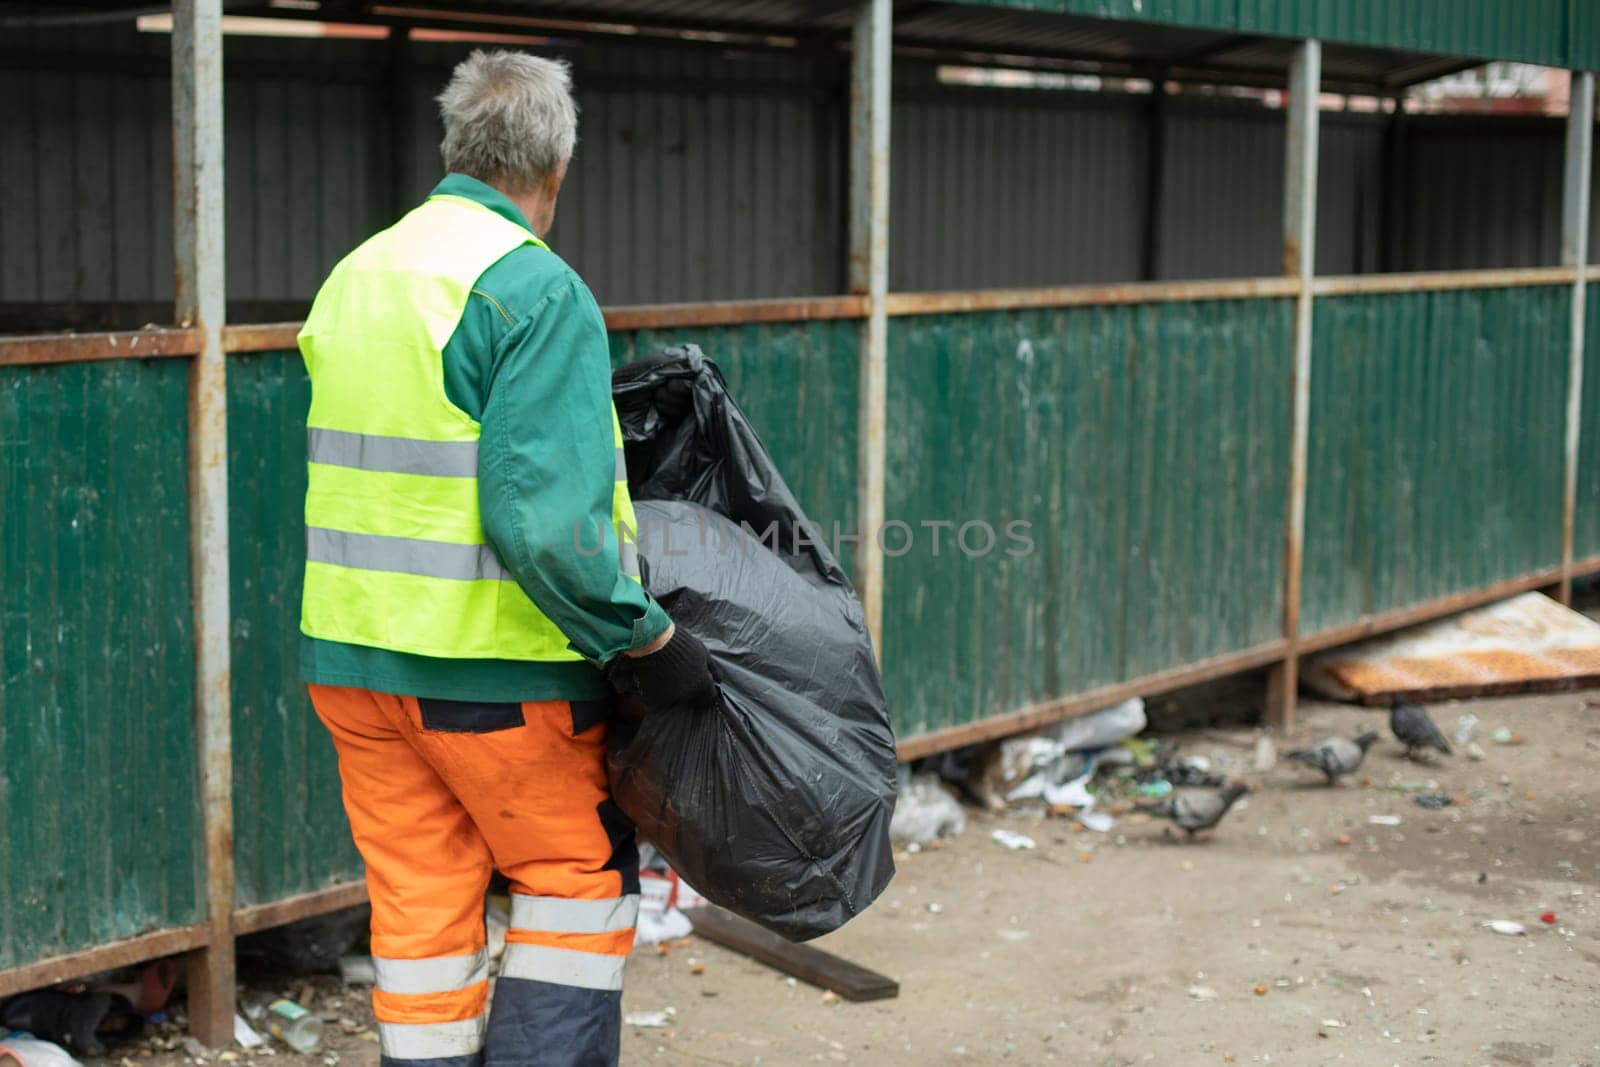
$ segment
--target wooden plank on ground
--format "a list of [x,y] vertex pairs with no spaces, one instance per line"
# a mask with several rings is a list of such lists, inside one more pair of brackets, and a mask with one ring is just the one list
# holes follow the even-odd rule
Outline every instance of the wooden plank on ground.
[[789,942],[780,936],[718,907],[708,905],[684,910],[693,924],[695,935],[734,951],[739,952],[788,974],[835,993],[844,999],[858,1002],[898,997],[899,986],[896,980],[872,971],[814,946]]

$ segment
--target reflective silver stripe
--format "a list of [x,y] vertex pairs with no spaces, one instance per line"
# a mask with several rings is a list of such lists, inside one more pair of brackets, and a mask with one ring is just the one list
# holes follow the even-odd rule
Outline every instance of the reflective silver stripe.
[[615,465],[614,482],[626,482],[628,478],[625,457],[625,453],[623,447],[617,447],[615,451]]
[[455,991],[486,981],[488,976],[488,958],[485,949],[471,955],[417,959],[393,959],[373,957],[378,988],[386,992],[402,994],[428,994]]
[[511,894],[510,925],[512,929],[538,932],[592,934],[629,930],[636,925],[640,898],[636,893],[612,899],[584,900]]
[[307,561],[365,570],[391,572],[454,580],[510,580],[510,576],[489,545],[465,545],[419,539],[355,533],[308,526],[307,531]]
[[619,543],[619,565],[623,573],[630,577],[637,578],[641,576],[637,547],[631,540],[622,539]]
[[448,1022],[422,1024],[378,1023],[381,1049],[385,1057],[402,1060],[423,1059],[443,1059],[476,1055],[483,1047],[486,1016],[482,1015],[472,1019]]
[[363,434],[329,429],[307,428],[308,458],[311,462],[378,472],[399,473],[458,478],[476,478],[478,471],[478,443],[474,441],[428,441],[399,437]]
[[535,980],[572,987],[599,990],[621,990],[626,957],[605,955],[536,945],[508,943],[502,963],[501,977]]

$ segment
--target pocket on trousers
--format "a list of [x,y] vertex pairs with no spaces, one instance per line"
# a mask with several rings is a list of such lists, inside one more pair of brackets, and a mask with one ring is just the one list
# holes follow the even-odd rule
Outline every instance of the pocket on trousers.
[[418,698],[422,726],[427,732],[483,734],[518,728],[525,724],[522,704],[514,702],[473,702]]

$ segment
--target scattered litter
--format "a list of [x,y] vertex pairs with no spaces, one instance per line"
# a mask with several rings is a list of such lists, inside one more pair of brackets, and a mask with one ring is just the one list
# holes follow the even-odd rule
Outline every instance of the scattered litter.
[[1141,784],[1135,789],[1138,796],[1159,798],[1169,795],[1173,789],[1172,783],[1163,779],[1158,779]]
[[1480,719],[1471,713],[1466,713],[1459,716],[1452,736],[1454,741],[1459,745],[1466,745],[1473,741]]
[[967,822],[965,811],[951,790],[935,774],[919,774],[899,790],[889,832],[892,840],[923,844],[938,838],[956,836],[964,832]]
[[1330,1018],[1321,1020],[1321,1026],[1328,1028],[1343,1028],[1346,1024],[1338,1019]]
[[823,1004],[833,1004],[838,1003],[839,999],[838,995],[833,990],[825,990],[822,994],[820,999]]
[[376,984],[376,969],[371,956],[350,955],[339,958],[338,965],[342,981],[347,986],[369,987]]
[[1351,836],[1347,834],[1340,834],[1335,839],[1335,844],[1341,846],[1349,846],[1354,843]]
[[1031,937],[1030,933],[1026,931],[1013,928],[1003,928],[997,931],[997,935],[1003,940],[1011,942],[1019,942],[1027,940]]
[[1401,817],[1397,815],[1374,814],[1368,817],[1368,823],[1373,825],[1392,826],[1396,826],[1401,825],[1402,821]]
[[233,1028],[235,1041],[241,1048],[252,1049],[262,1046],[265,1042],[258,1032],[242,1016],[236,1013]]
[[60,1045],[19,1032],[8,1034],[4,1026],[0,1024],[0,1064],[14,1059],[26,1067],[83,1067],[80,1063]]
[[945,910],[942,904],[935,902],[929,902],[926,906],[927,912],[935,915],[942,914]]
[[1218,999],[1218,992],[1209,986],[1192,985],[1188,989],[1188,995],[1193,999],[1199,1001],[1213,1001]]
[[1252,769],[1257,773],[1264,773],[1273,769],[1276,765],[1278,757],[1276,747],[1271,737],[1264,735],[1257,739],[1252,756]]
[[1421,794],[1414,797],[1416,804],[1426,809],[1437,810],[1451,806],[1454,802],[1452,797],[1447,794]]
[[1439,783],[1431,778],[1423,780],[1413,780],[1405,782],[1400,788],[1401,792],[1413,794],[1438,790]]
[[268,1004],[264,1018],[267,1030],[295,1051],[305,1055],[316,1050],[322,1038],[323,1028],[322,1020],[298,1003],[287,998],[278,998]]
[[1143,731],[1148,723],[1143,700],[1135,697],[1121,703],[1084,716],[1064,721],[1046,730],[1046,734],[1068,751],[1074,751],[1112,746]]
[[681,909],[694,907],[704,903],[706,899],[679,878],[653,846],[647,844],[641,847],[640,879],[640,906],[634,942],[635,946],[656,944],[659,950],[666,949],[666,942],[682,939],[692,933],[692,923]]
[[1501,726],[1494,730],[1491,736],[1491,741],[1496,744],[1503,745],[1518,745],[1522,743],[1522,738],[1511,731],[1509,727]]
[[1048,786],[1076,778],[1086,772],[1086,758],[1069,752],[1058,742],[1046,736],[1030,735],[1005,740],[995,747],[980,754],[969,771],[966,781],[970,793],[990,810],[1001,811],[1011,802],[1039,798]]
[[210,1051],[192,1035],[185,1035],[181,1041],[181,1046],[187,1055],[195,1060],[203,1062],[210,1058]]
[[1552,925],[1557,922],[1557,916],[1552,911],[1547,911],[1540,914],[1540,921],[1545,924]]
[[1540,593],[1529,592],[1457,615],[1310,657],[1301,664],[1300,678],[1304,686],[1323,696],[1384,706],[1400,695],[1423,705],[1449,698],[1500,692],[1567,690],[1592,681],[1600,645],[1600,624]]
[[[1096,760],[1089,760],[1084,771],[1078,777],[1068,781],[1044,786],[1040,796],[1051,808],[1069,807],[1086,810],[1093,807],[1096,801],[1095,795],[1089,792],[1087,787],[1095,772],[1097,764]],[[1014,792],[1013,799],[1027,799]],[[1029,783],[1024,783],[1018,790],[1022,790]]]
[[1007,829],[997,828],[991,832],[991,840],[1010,850],[1030,850],[1036,848],[1036,842],[1030,837]]
[[693,930],[692,924],[688,917],[675,906],[664,912],[650,913],[641,909],[638,917],[635,935],[635,946],[646,945],[675,940],[688,936]]
[[1252,988],[1256,996],[1265,996],[1268,992],[1268,987],[1264,984],[1258,984]]
[[666,1028],[670,1023],[668,1012],[664,1011],[644,1011],[627,1013],[624,1017],[624,1024],[638,1028]]
[[1475,742],[1466,745],[1465,753],[1468,759],[1475,762],[1481,762],[1487,758],[1486,752]]
[[1481,925],[1495,933],[1510,936],[1519,936],[1527,934],[1524,924],[1509,920],[1497,919],[1486,921]]
[[1116,820],[1108,813],[1086,810],[1079,813],[1077,819],[1085,828],[1098,833],[1108,833],[1114,826]]

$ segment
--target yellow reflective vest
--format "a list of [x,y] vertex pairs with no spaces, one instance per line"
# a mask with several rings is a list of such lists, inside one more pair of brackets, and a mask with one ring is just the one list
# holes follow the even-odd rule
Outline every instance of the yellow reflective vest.
[[[436,657],[549,661],[580,660],[563,633],[529,598],[486,539],[479,512],[478,459],[479,423],[447,399],[442,354],[462,317],[474,283],[493,263],[524,243],[541,244],[529,231],[472,199],[436,194],[388,229],[365,242],[336,267],[321,290],[299,339],[313,388],[308,421],[307,561],[302,610],[302,632],[314,638]],[[615,475],[612,510],[624,573],[638,579],[634,511],[627,491],[621,433],[612,411]]]

